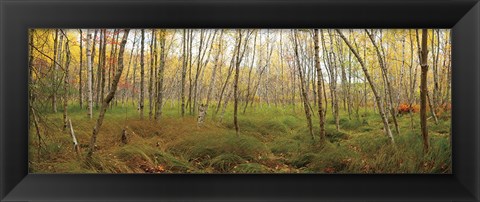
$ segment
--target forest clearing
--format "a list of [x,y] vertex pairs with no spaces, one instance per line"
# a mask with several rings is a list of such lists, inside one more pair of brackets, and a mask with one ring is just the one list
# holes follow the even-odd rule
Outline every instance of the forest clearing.
[[29,112],[30,116],[29,139],[29,172],[34,173],[434,173],[452,173],[451,124],[451,42],[449,30],[427,29],[401,29],[397,30],[365,29],[175,29],[31,29],[29,35]]

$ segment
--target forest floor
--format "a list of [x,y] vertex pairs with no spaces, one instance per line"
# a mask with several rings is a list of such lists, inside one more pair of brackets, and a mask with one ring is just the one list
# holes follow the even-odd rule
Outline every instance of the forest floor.
[[[30,127],[29,171],[33,173],[451,173],[450,116],[446,113],[440,117],[437,125],[431,118],[428,122],[431,148],[427,155],[423,152],[418,113],[414,115],[413,128],[408,114],[399,116],[400,134],[395,134],[395,146],[385,136],[379,114],[361,108],[357,118],[353,113],[350,120],[346,112],[340,113],[340,130],[337,132],[330,109],[327,113],[326,127],[327,143],[322,145],[317,140],[313,141],[308,131],[305,117],[301,105],[285,107],[268,106],[248,108],[246,114],[239,113],[240,135],[236,136],[233,124],[233,107],[229,106],[222,119],[220,114],[212,120],[213,107],[209,108],[205,123],[198,127],[195,117],[188,114],[182,118],[178,107],[166,104],[160,121],[149,120],[148,105],[145,105],[145,118],[141,120],[135,107],[130,103],[127,108],[120,104],[107,111],[104,123],[100,130],[93,160],[88,162],[84,160],[98,113],[90,120],[79,106],[71,106],[68,111],[76,135],[81,147],[81,156],[77,157],[73,148],[69,130],[62,131],[62,111],[55,114],[44,114],[40,117],[42,141],[40,149],[33,123]],[[128,144],[121,143],[121,132],[126,127]],[[318,133],[318,115],[313,120],[315,134]],[[392,132],[396,131],[392,122]]]

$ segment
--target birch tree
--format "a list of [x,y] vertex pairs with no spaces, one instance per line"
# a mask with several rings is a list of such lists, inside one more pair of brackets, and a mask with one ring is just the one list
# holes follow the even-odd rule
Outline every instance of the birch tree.
[[366,29],[365,30],[365,31],[374,47],[380,67],[381,68],[384,79],[387,86],[387,91],[389,103],[389,109],[394,123],[395,129],[397,134],[400,134],[399,128],[396,116],[396,111],[392,94],[393,89],[392,88],[390,82],[388,71],[386,64],[386,62],[379,49],[373,35]]
[[242,32],[241,30],[237,30],[238,34],[237,39],[237,46],[236,59],[235,66],[234,85],[234,123],[236,134],[239,135],[239,130],[238,119],[237,114],[238,116],[238,82],[240,71],[240,62],[241,64],[240,55],[240,50],[242,39]]
[[166,31],[161,29],[160,34],[160,64],[158,68],[158,75],[157,77],[158,81],[157,85],[158,91],[156,102],[156,107],[155,120],[159,121],[161,114],[162,116],[162,109],[164,93],[163,87],[164,79],[165,59],[166,52],[165,49],[165,39]]
[[[65,48],[66,55],[66,59],[64,69],[64,75],[63,96],[63,129],[64,131],[67,129],[68,123],[67,121],[68,117],[68,99],[69,77],[69,69],[71,58],[71,54],[70,52],[69,41],[65,34],[66,39]],[[63,32],[62,32],[63,34],[65,33]]]
[[394,138],[390,129],[387,118],[386,117],[381,99],[373,81],[361,57],[358,53],[353,46],[343,34],[340,30],[336,29],[335,28],[336,31],[346,44],[357,59],[361,66],[365,76],[369,84],[374,95],[375,100],[382,120],[384,126],[384,130],[386,134],[390,139],[392,143],[395,143]]
[[311,118],[310,107],[308,101],[308,96],[305,87],[305,80],[301,66],[300,58],[298,48],[298,35],[297,30],[293,30],[293,35],[294,47],[296,64],[300,80],[300,84],[301,92],[303,100],[304,109],[307,121],[310,136],[313,141],[315,138],[313,131],[312,119]]
[[186,75],[187,63],[186,48],[187,43],[186,38],[186,31],[184,28],[183,33],[183,38],[182,42],[183,47],[182,56],[183,61],[182,64],[181,83],[181,116],[183,117],[185,114],[185,89]]
[[319,52],[319,48],[318,29],[314,29],[314,48],[315,54],[314,52],[315,62],[315,66],[317,73],[317,93],[318,99],[317,97],[318,107],[319,120],[320,132],[320,141],[324,141],[326,137],[325,134],[325,120],[323,111],[322,90],[322,79],[321,77],[322,73],[320,65]]
[[141,29],[141,46],[140,65],[140,93],[139,104],[140,118],[143,119],[144,117],[144,45],[145,33],[144,29]]
[[428,152],[429,150],[429,141],[427,124],[426,109],[427,95],[428,91],[427,86],[427,80],[428,66],[427,62],[428,58],[428,51],[427,47],[428,35],[428,30],[426,29],[422,29],[422,37],[420,53],[421,78],[420,91],[420,101],[421,99],[420,108],[420,117],[421,131],[423,140],[423,144],[424,152]]
[[93,113],[93,103],[92,80],[92,70],[93,72],[91,60],[92,55],[91,48],[91,35],[90,30],[87,30],[86,50],[87,56],[86,60],[87,64],[88,80],[88,87],[87,91],[88,95],[88,116],[91,120],[92,119]]
[[79,34],[80,34],[79,38],[80,54],[79,59],[80,57],[79,66],[79,75],[78,73],[79,79],[79,104],[81,109],[83,109],[83,84],[82,80],[83,76],[83,33],[82,29],[79,29]]
[[118,68],[117,66],[115,77],[113,78],[112,85],[109,92],[105,98],[102,102],[102,107],[101,105],[100,113],[95,126],[94,127],[93,132],[90,143],[89,148],[87,155],[88,160],[90,160],[93,154],[95,147],[97,136],[101,128],[105,114],[106,111],[109,104],[114,97],[117,87],[119,81],[124,67],[123,60],[123,58],[125,47],[130,29],[125,29],[124,32],[120,47],[118,58]]

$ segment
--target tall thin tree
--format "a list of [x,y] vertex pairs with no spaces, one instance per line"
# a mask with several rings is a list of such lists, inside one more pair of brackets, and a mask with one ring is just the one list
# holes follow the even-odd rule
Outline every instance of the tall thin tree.
[[86,50],[87,55],[87,64],[88,80],[87,85],[88,85],[87,89],[88,97],[88,116],[91,120],[92,119],[93,113],[93,103],[92,80],[92,72],[93,70],[91,60],[92,55],[91,48],[91,35],[90,30],[87,30]]
[[113,78],[112,85],[109,92],[103,101],[101,106],[100,113],[95,126],[93,130],[93,132],[90,143],[89,148],[87,155],[87,159],[90,160],[92,156],[95,149],[95,147],[97,136],[101,128],[105,114],[106,111],[109,104],[114,97],[117,87],[119,81],[124,67],[123,60],[124,51],[128,36],[130,30],[125,28],[123,37],[120,46],[120,48],[118,56],[118,68],[117,66],[115,77]]
[[421,98],[420,107],[420,118],[421,130],[423,141],[423,147],[425,152],[429,152],[429,142],[426,110],[427,100],[427,95],[428,91],[427,87],[427,83],[428,63],[427,65],[428,57],[428,51],[427,47],[428,35],[428,30],[426,29],[422,29],[422,37],[420,53],[421,78],[420,91],[420,100]]
[[394,138],[393,136],[385,114],[383,105],[379,94],[372,78],[371,77],[369,72],[365,65],[364,61],[353,46],[340,30],[336,29],[336,31],[346,44],[357,59],[361,66],[365,76],[369,84],[374,95],[375,100],[382,120],[384,126],[384,130],[386,134],[390,139],[392,143],[395,143]]
[[322,73],[320,65],[319,50],[319,42],[318,29],[314,29],[314,50],[315,66],[317,73],[317,93],[318,99],[317,97],[318,107],[319,120],[320,132],[320,139],[321,141],[325,140],[325,120],[323,111],[322,92],[322,79],[321,77]]
[[144,117],[144,48],[145,30],[143,29],[141,29],[141,46],[140,65],[140,97],[139,104],[140,118],[143,119]]
[[240,62],[241,64],[240,55],[240,49],[242,41],[242,30],[237,30],[238,34],[237,39],[237,47],[236,58],[235,67],[234,86],[234,123],[236,134],[239,135],[239,130],[238,119],[237,114],[238,116],[238,83],[240,71]]

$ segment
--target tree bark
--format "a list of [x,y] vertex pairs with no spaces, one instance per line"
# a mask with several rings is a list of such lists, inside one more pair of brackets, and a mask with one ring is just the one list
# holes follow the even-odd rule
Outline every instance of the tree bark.
[[[251,77],[253,69],[255,59],[256,45],[256,41],[258,33],[257,31],[255,34],[254,40],[253,47],[252,59],[249,71],[247,83],[247,89],[246,102],[243,110],[243,114],[247,113],[246,112],[247,107],[249,103],[250,97],[251,79]],[[252,96],[255,97],[255,95]]]
[[388,121],[385,115],[384,109],[382,105],[381,99],[379,95],[372,79],[363,61],[363,60],[348,40],[342,33],[340,30],[336,29],[336,31],[344,41],[357,59],[361,66],[365,76],[368,81],[369,84],[374,95],[380,115],[381,116],[384,127],[385,132],[386,134],[390,139],[392,143],[395,143],[394,138],[391,131],[389,126]]
[[63,36],[61,33],[59,37],[58,34],[62,31],[57,29],[56,32],[56,39],[57,39],[58,36],[58,44],[56,40],[55,41],[56,47],[54,47],[55,62],[54,67],[54,79],[53,77],[54,83],[53,93],[52,104],[53,110],[56,114],[57,110],[57,90],[59,86],[58,75],[58,71],[60,67],[59,64],[63,63],[62,62],[62,54],[63,40]]
[[91,35],[90,30],[87,30],[86,50],[87,54],[87,59],[86,57],[87,62],[88,80],[88,87],[87,91],[88,95],[88,116],[91,120],[93,116],[93,103],[92,80],[92,66],[91,59],[92,55],[91,48]]
[[298,48],[298,41],[297,30],[294,30],[294,39],[293,37],[294,43],[294,47],[296,63],[297,69],[299,74],[300,80],[301,93],[303,98],[304,109],[307,120],[308,127],[309,129],[309,133],[313,141],[315,138],[313,131],[312,121],[311,117],[309,104],[308,101],[308,96],[305,87],[305,80],[302,69],[300,65],[301,65],[299,57]]
[[150,72],[148,89],[149,95],[149,118],[151,119],[153,115],[153,87],[154,73],[153,75],[154,69],[154,43],[156,39],[156,34],[155,29],[152,29],[152,33],[150,48],[150,69],[149,74]]
[[370,34],[366,28],[365,31],[369,37],[369,38],[373,45],[376,52],[379,63],[382,70],[383,76],[387,85],[390,112],[392,116],[392,118],[394,122],[395,130],[398,136],[400,133],[398,123],[396,117],[396,110],[394,106],[394,103],[392,93],[393,90],[391,86],[387,68],[385,63],[384,58],[380,52],[380,51],[371,33]]
[[422,38],[420,54],[421,75],[420,96],[421,101],[420,108],[420,118],[421,130],[423,141],[424,152],[427,153],[429,150],[429,143],[426,112],[427,98],[427,83],[428,63],[427,65],[428,55],[427,45],[428,37],[428,30],[426,29],[422,29]]
[[74,130],[70,119],[68,120],[69,124],[70,132],[72,139],[74,151],[75,151],[78,158],[80,155],[80,147],[74,132]]
[[[105,47],[104,48],[105,34],[105,30],[101,28],[100,33],[99,50],[99,54],[97,70],[96,92],[95,101],[95,107],[98,108],[99,106],[100,99],[104,99],[99,97],[101,96],[100,95],[103,90],[102,88],[101,90],[102,85],[102,81],[104,81],[105,77],[105,73],[104,69],[103,64],[105,61],[103,54]],[[93,81],[93,75],[92,78],[92,86],[94,82]]]
[[[107,42],[106,29],[104,29],[103,32],[103,41],[101,57],[101,66],[98,67],[101,69],[101,75],[100,92],[99,101],[97,102],[101,102],[104,98],[105,87],[106,77],[106,60],[107,62],[106,55],[106,50]],[[109,73],[108,73],[109,75],[111,74]],[[98,109],[98,106],[97,107]]]
[[322,75],[320,64],[319,53],[319,48],[318,29],[314,29],[314,50],[315,66],[317,73],[317,93],[318,99],[317,97],[318,107],[319,120],[320,132],[320,141],[324,141],[326,139],[325,130],[325,120],[323,111],[322,92],[322,79],[321,75]]
[[[134,59],[133,55],[135,48],[136,42],[136,38],[137,32],[135,31],[132,47],[130,54],[129,60],[127,68],[127,72],[125,78],[125,83],[127,84],[129,80],[129,74],[131,66],[132,60]],[[127,94],[128,88],[127,85],[123,91],[122,98],[122,104],[126,103],[125,102],[126,99],[128,103],[128,98]]]
[[325,55],[324,58],[326,66],[327,74],[329,77],[329,82],[331,101],[332,115],[334,118],[336,129],[338,131],[340,127],[339,124],[339,109],[338,104],[337,89],[336,58],[333,47],[333,41],[332,34],[328,32],[328,35],[330,39],[330,53],[328,50],[325,41],[323,33],[323,31],[321,31],[321,38]]
[[139,102],[140,118],[143,119],[144,117],[144,46],[145,30],[143,29],[141,29],[141,46],[140,65],[140,98]]
[[79,104],[81,109],[83,109],[83,92],[82,90],[83,84],[82,80],[83,76],[82,74],[83,70],[83,33],[82,29],[79,29],[80,35],[79,44],[80,42],[80,50],[79,73]]
[[240,71],[239,70],[241,61],[240,60],[240,50],[242,39],[242,31],[240,30],[238,30],[237,47],[236,60],[235,67],[234,86],[234,120],[235,130],[238,137],[239,134],[239,130],[237,114],[238,116],[238,83],[239,75]]
[[[66,60],[64,68],[64,75],[65,73],[64,79],[64,83],[63,87],[64,92],[63,97],[63,128],[64,132],[66,130],[68,126],[68,122],[67,118],[68,114],[68,98],[69,78],[69,72],[70,60],[71,60],[69,44],[68,37],[67,40],[65,44]],[[65,34],[63,31],[61,32],[64,34]]]
[[211,97],[213,91],[213,87],[215,84],[216,78],[217,68],[219,65],[219,60],[221,53],[222,55],[222,50],[223,30],[220,31],[220,36],[218,40],[218,51],[215,56],[213,69],[212,70],[212,75],[210,81],[209,87],[207,92],[207,96],[205,110],[205,114],[207,114],[208,109]]
[[186,77],[187,61],[188,59],[186,55],[186,47],[187,43],[186,38],[186,31],[184,28],[183,33],[183,58],[182,56],[183,61],[182,65],[181,82],[181,116],[184,117],[185,113],[185,85]]
[[159,121],[162,114],[163,99],[164,95],[163,89],[164,75],[166,52],[165,54],[165,43],[166,31],[161,29],[160,34],[160,62],[158,70],[158,74],[157,78],[158,80],[157,87],[158,91],[156,103],[156,109],[155,120]]
[[104,100],[103,100],[98,119],[94,128],[89,147],[89,152],[88,150],[87,158],[90,160],[93,154],[97,137],[102,125],[105,114],[106,111],[109,104],[114,97],[116,89],[122,73],[124,67],[123,62],[123,56],[128,36],[130,30],[125,28],[123,37],[120,46],[119,54],[118,59],[118,68],[116,69],[116,73],[114,78],[112,82],[112,85],[109,92]]

